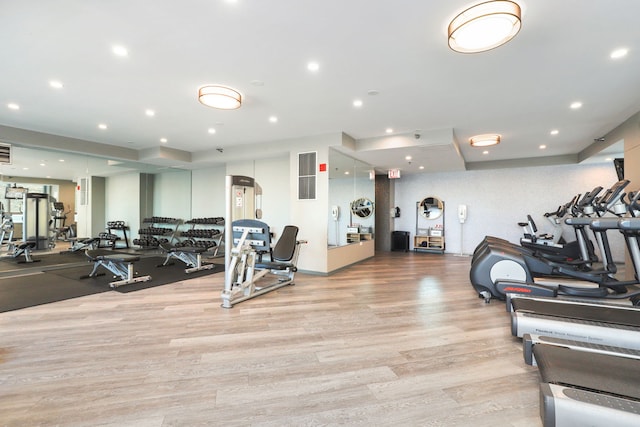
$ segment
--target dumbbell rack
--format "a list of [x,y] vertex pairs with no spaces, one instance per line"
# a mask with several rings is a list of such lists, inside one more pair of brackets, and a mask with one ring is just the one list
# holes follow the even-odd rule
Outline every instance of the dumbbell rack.
[[154,216],[154,217],[143,219],[143,227],[138,230],[139,238],[134,240],[134,243],[144,248],[157,248],[160,243],[172,243],[175,238],[178,227],[184,222],[180,219]]
[[176,246],[187,246],[204,247],[213,252],[213,257],[217,256],[223,241],[224,235],[224,218],[220,217],[211,217],[207,218],[196,218],[188,220],[183,224],[191,226],[190,228],[180,232],[180,237],[184,239],[179,242]]
[[125,225],[125,221],[107,221],[107,233],[100,233],[101,240],[111,240],[110,246],[115,249],[116,242],[121,239],[114,231],[122,232],[126,248],[129,248],[129,243],[127,234],[127,230],[129,227]]

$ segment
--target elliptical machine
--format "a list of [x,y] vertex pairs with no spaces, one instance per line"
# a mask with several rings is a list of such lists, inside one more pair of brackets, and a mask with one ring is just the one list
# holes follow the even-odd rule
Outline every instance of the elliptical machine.
[[540,256],[544,256],[552,260],[564,262],[573,262],[584,261],[587,268],[594,262],[598,261],[592,241],[584,235],[584,229],[573,227],[577,239],[567,242],[563,239],[561,223],[566,215],[570,214],[575,217],[583,215],[583,209],[590,205],[595,197],[602,187],[597,187],[591,192],[586,193],[584,198],[580,200],[581,194],[575,196],[568,203],[559,206],[555,212],[545,212],[544,216],[553,224],[555,231],[552,236],[537,234],[538,229],[532,217],[527,214],[528,222],[518,224],[527,227],[524,237],[520,239],[520,245],[533,251]]
[[[534,258],[538,257],[550,261],[571,265],[580,270],[589,271],[593,262],[597,261],[597,258],[593,252],[593,244],[589,238],[585,226],[589,222],[584,222],[584,224],[571,224],[575,232],[580,254],[578,259],[568,259],[562,256],[517,245],[510,242],[504,239],[492,236],[486,236],[480,244],[475,248],[472,260],[472,267],[479,260],[483,259],[493,251],[498,250],[504,252],[504,254],[512,253],[516,256],[524,255],[528,256],[531,261],[528,266],[533,276],[547,276],[556,274],[543,262],[534,262]],[[591,216],[595,211],[594,205],[597,201],[596,196],[602,191],[602,187],[598,186],[591,191],[586,193],[572,208],[572,213],[573,217]],[[566,223],[573,218],[567,218]]]
[[[600,222],[596,227],[591,227],[592,218],[569,218],[565,221],[580,220],[575,225],[592,228],[601,251],[604,265],[601,270],[581,271],[577,265],[560,263],[536,256],[529,252],[516,249],[514,245],[491,244],[489,239],[484,250],[478,253],[472,263],[470,277],[472,285],[487,302],[492,298],[504,299],[509,292],[535,295],[556,296],[560,289],[562,293],[588,297],[614,297],[611,293],[624,293],[628,285],[635,285],[638,281],[622,282],[615,279],[616,266],[613,262],[606,231],[614,227],[612,223],[599,218]],[[620,217],[626,212],[626,207],[622,200],[624,196],[623,190],[630,182],[626,180],[621,180],[615,184],[600,198],[592,204],[595,213],[600,217],[609,211]],[[590,282],[596,285],[588,287],[553,285],[544,285],[535,282],[535,278],[540,275],[553,276],[553,275]],[[613,219],[617,225],[618,218]]]

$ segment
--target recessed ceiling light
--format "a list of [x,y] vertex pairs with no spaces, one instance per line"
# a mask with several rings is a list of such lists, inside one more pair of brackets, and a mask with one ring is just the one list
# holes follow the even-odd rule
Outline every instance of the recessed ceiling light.
[[555,129],[550,131],[550,135],[557,135],[559,134],[559,130]]
[[543,144],[539,146],[539,149],[543,149],[542,150],[547,148],[547,146]]
[[107,129],[107,125],[105,124],[100,124],[99,123],[98,128],[102,130],[106,130]]
[[20,108],[21,107],[17,104],[13,103],[9,103],[8,105],[7,103],[7,107],[10,109],[15,110],[19,110]]
[[270,116],[269,118],[269,122],[272,123],[276,123],[278,122],[278,118],[275,116]]
[[26,171],[26,170],[30,170],[28,169],[30,168],[26,167],[21,168]]
[[610,58],[613,59],[618,59],[624,57],[628,54],[628,49],[626,48],[620,48],[615,50],[610,54]]
[[63,86],[62,82],[55,80],[51,80],[49,83],[50,87],[57,89],[59,89],[63,88]]
[[613,159],[609,157],[605,158],[605,161],[612,161]]
[[361,100],[358,99],[353,101],[353,106],[359,108],[360,106],[361,108],[363,104],[362,100]]
[[388,134],[393,133],[393,129],[392,128],[388,128],[384,131]]
[[168,142],[167,138],[160,138],[160,142],[164,144]]
[[155,111],[150,109],[146,109],[148,110],[145,110],[145,114],[150,117],[156,116],[155,115]]
[[118,45],[112,47],[112,52],[116,55],[122,57],[128,56],[128,51],[125,47]]
[[65,162],[65,160],[64,159],[60,159],[57,161],[61,162]]
[[409,155],[405,157],[405,160],[409,161],[412,160],[412,156]]
[[208,131],[209,134],[214,134],[216,133],[216,129],[212,128],[209,128]]
[[419,166],[419,169],[422,170],[426,167],[423,166]]
[[576,101],[577,102],[573,102],[570,106],[571,109],[578,109],[582,107],[582,102]]
[[345,171],[344,173],[345,175],[349,175],[350,174],[349,171]]
[[319,69],[319,64],[316,62],[312,62],[314,61],[307,63],[307,69],[312,72],[317,72]]
[[489,153],[489,152],[490,151],[486,150],[481,154],[486,155],[490,154]]
[[470,145],[474,147],[484,147],[489,146],[496,145],[500,143],[501,137],[499,134],[483,134],[474,136],[469,139]]
[[40,163],[40,166],[44,166],[43,167],[47,165],[44,163]]

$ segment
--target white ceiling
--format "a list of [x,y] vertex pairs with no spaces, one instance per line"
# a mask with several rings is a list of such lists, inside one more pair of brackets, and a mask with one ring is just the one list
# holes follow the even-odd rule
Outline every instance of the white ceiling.
[[[92,143],[127,148],[144,163],[163,163],[152,155],[161,147],[192,153],[191,160],[161,165],[193,169],[234,159],[215,150],[242,146],[255,157],[276,153],[279,141],[342,131],[356,140],[356,150],[350,154],[381,169],[399,168],[406,172],[464,170],[480,163],[532,158],[539,163],[558,156],[576,155],[640,109],[640,42],[637,19],[640,14],[640,2],[624,0],[518,0],[523,9],[523,28],[514,40],[499,48],[480,54],[459,54],[447,48],[446,31],[450,19],[474,2],[466,0],[434,1],[398,0],[236,0],[135,0],[36,0],[22,1],[0,0],[0,50],[3,58],[0,76],[0,140],[25,146],[24,152],[16,151],[15,164],[0,166],[2,175],[33,176],[37,165],[30,150],[38,145],[38,134],[28,142],[14,136],[13,127],[81,140],[77,154],[96,153]],[[196,99],[198,87],[208,83],[226,84],[241,91],[245,102],[239,110],[223,111],[202,106]],[[484,153],[466,143],[471,135],[490,132],[502,134],[502,143]],[[48,176],[67,179],[78,175],[68,159],[61,170],[56,159],[60,153],[45,162]],[[100,163],[108,172],[98,171],[98,165],[91,165],[91,174],[114,173],[106,160],[123,158],[111,147],[102,147]],[[630,49],[627,57],[613,61],[608,55],[620,46]],[[127,57],[116,57],[111,50],[113,45],[123,45],[130,51]],[[315,73],[306,70],[308,61],[317,61],[321,68]],[[49,87],[52,78],[65,84],[61,90]],[[579,111],[568,108],[574,100],[584,103]],[[78,156],[82,173],[88,166],[88,159]],[[361,109],[351,106],[355,98],[364,101]],[[6,108],[9,103],[19,104],[19,111]],[[144,110],[154,109],[155,117],[147,117]],[[108,130],[98,130],[98,123],[107,123]],[[269,123],[269,116],[278,116],[278,123]]]

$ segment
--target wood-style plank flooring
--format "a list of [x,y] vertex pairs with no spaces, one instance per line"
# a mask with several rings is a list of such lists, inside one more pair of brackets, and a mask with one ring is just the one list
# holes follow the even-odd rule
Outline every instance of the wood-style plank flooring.
[[510,335],[508,315],[502,302],[483,303],[468,283],[469,258],[446,255],[388,252],[327,277],[297,273],[296,284],[225,309],[220,307],[223,273],[126,294],[110,292],[0,314],[0,426],[317,426],[332,425],[369,426],[539,426],[537,370],[523,363],[520,342]]

